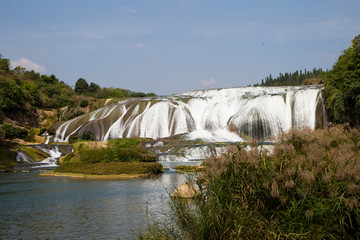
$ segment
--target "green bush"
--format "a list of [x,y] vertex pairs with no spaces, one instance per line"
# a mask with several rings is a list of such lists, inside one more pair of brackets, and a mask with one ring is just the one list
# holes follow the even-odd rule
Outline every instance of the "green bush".
[[28,131],[27,135],[24,140],[28,142],[35,142],[35,131],[32,127],[29,132]]
[[8,123],[4,123],[2,127],[5,138],[10,139],[19,138],[24,139],[26,138],[28,133],[27,132],[26,130],[18,128],[15,128],[12,124]]
[[87,100],[82,100],[80,103],[80,107],[84,108],[88,106],[89,105],[89,101]]
[[83,132],[85,133],[75,135],[71,135],[68,142],[71,144],[79,141],[88,141],[92,140],[94,136],[92,132]]
[[0,71],[7,72],[11,71],[10,70],[10,60],[8,59],[1,59],[0,57]]

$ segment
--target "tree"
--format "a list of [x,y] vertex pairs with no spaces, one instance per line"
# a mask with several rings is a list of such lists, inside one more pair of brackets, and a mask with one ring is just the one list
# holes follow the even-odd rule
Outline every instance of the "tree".
[[21,75],[24,75],[25,71],[26,73],[26,68],[19,66],[18,66],[14,68],[14,72]]
[[88,92],[89,90],[89,86],[86,80],[82,78],[79,78],[76,83],[75,85],[75,89],[74,89],[77,94],[83,94]]
[[89,86],[89,90],[88,88],[89,93],[93,93],[91,94],[98,92],[100,90],[100,86],[92,82],[91,82]]
[[349,122],[352,126],[360,124],[360,35],[357,35],[352,41],[352,45],[346,50],[343,53],[335,64],[325,80],[325,96],[329,119],[331,121],[337,123],[342,123]]
[[9,72],[10,70],[10,60],[8,59],[0,59],[0,71]]

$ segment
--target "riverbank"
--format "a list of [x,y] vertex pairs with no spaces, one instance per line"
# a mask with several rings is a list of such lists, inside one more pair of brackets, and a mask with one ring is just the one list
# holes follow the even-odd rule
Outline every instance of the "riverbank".
[[134,179],[138,179],[147,178],[151,176],[150,174],[118,174],[98,175],[91,174],[73,173],[62,173],[54,172],[54,170],[50,170],[50,171],[38,174],[40,175],[38,176],[57,177],[64,177],[77,178],[88,179],[107,180],[121,180]]

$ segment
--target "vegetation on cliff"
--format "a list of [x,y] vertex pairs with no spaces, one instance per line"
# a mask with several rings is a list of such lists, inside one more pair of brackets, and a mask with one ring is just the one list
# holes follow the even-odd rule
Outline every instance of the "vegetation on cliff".
[[234,146],[230,146],[228,153],[216,158],[208,159],[204,168],[191,183],[201,189],[201,195],[191,201],[185,201],[177,199],[171,199],[171,212],[167,221],[153,223],[149,225],[146,231],[140,234],[139,239],[358,239],[360,235],[360,130],[341,125],[313,131],[293,131],[284,135],[271,152],[260,150],[256,147],[249,151]]

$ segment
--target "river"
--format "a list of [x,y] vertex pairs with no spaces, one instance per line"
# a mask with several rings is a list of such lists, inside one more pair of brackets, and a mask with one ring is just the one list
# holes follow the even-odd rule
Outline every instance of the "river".
[[146,212],[148,211],[150,220],[161,217],[161,213],[167,210],[169,198],[167,191],[172,191],[174,187],[185,181],[185,176],[167,169],[165,173],[160,177],[156,179],[114,180],[90,180],[62,177],[53,177],[37,176],[45,170],[38,170],[26,172],[0,173],[0,239],[133,239],[146,221]]

